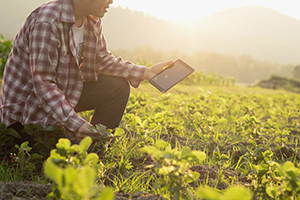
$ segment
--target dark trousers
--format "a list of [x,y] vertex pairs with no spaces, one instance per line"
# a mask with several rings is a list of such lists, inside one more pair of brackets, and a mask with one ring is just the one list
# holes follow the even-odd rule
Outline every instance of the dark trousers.
[[123,115],[125,109],[127,104],[130,93],[130,87],[126,79],[116,77],[103,75],[99,75],[98,80],[91,82],[84,82],[82,94],[78,104],[75,108],[75,111],[78,112],[95,109],[95,111],[91,120],[91,124],[95,125],[100,123],[111,129],[118,127]]
[[[127,104],[130,93],[130,85],[126,79],[111,76],[103,75],[99,75],[98,80],[89,82],[84,82],[83,86],[83,90],[79,101],[75,109],[76,112],[80,112],[88,110],[93,110],[95,111],[91,120],[91,124],[95,125],[100,123],[111,129],[118,127],[122,118],[125,109]],[[15,142],[19,144],[25,141],[29,141],[30,145],[35,144],[31,136],[25,133],[21,133],[21,130],[24,128],[22,124],[18,122],[8,127],[13,128],[21,135],[22,139],[16,139]]]

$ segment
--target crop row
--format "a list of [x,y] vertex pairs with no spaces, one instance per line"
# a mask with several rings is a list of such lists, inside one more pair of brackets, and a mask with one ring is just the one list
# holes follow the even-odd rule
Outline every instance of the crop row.
[[[122,192],[133,194],[141,192],[161,195],[167,198],[185,199],[194,197],[200,199],[248,199],[252,199],[252,195],[258,199],[299,199],[300,184],[299,179],[299,126],[300,122],[299,117],[300,97],[295,94],[240,94],[234,95],[215,92],[200,91],[197,95],[168,94],[157,96],[141,93],[132,94],[120,126],[114,133],[114,137],[110,137],[107,143],[95,143],[89,144],[88,140],[80,147],[70,145],[67,140],[54,140],[62,136],[63,132],[59,127],[48,127],[44,129],[36,125],[25,125],[25,131],[39,139],[36,145],[30,150],[44,156],[47,160],[46,175],[56,182],[52,195],[76,194],[75,196],[83,198],[87,193],[101,197],[99,191],[103,185],[115,193]],[[94,174],[94,178],[85,180],[87,185],[86,192],[78,193],[78,189],[71,188],[72,182],[76,182],[75,177],[82,177],[85,173]],[[30,161],[27,153],[18,169],[33,170],[28,163],[33,163],[35,156]],[[0,128],[1,134],[1,141],[14,133],[2,124]],[[21,158],[20,149],[27,149],[25,144],[22,148],[11,147],[11,152],[15,152],[17,158]],[[6,139],[6,143],[0,143],[1,152],[8,147],[10,140]],[[70,179],[62,180],[52,174],[56,170],[55,174],[64,174]],[[84,112],[79,114],[87,119],[91,117],[92,112]],[[109,190],[102,190],[109,194]]]

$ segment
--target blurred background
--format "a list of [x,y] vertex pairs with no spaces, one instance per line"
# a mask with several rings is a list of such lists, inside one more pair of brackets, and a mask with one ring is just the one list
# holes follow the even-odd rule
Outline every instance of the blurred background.
[[[296,69],[300,62],[299,50],[300,44],[300,13],[296,10],[298,2],[294,1],[259,1],[233,0],[229,1],[215,0],[211,1],[193,0],[178,1],[174,0],[115,0],[108,12],[103,19],[103,29],[109,48],[115,55],[134,62],[139,62],[143,61],[152,62],[181,58],[190,64],[197,70],[206,73],[217,73],[222,76],[233,77],[237,83],[246,84],[252,84],[275,75],[291,78],[297,78]],[[12,41],[26,17],[34,8],[48,1],[42,0],[0,0],[0,32],[5,38]]]

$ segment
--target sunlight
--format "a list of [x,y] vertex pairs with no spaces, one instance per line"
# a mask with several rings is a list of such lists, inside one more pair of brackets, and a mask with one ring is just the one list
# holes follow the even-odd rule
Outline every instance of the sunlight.
[[201,1],[189,0],[181,1],[167,0],[161,1],[155,0],[151,1],[129,0],[127,1],[115,0],[113,6],[120,6],[123,8],[127,7],[133,10],[143,11],[147,14],[163,19],[168,20],[181,21],[193,18],[194,17],[211,13],[214,10],[223,10],[222,6],[206,1],[205,6],[203,6]]
[[123,8],[127,7],[132,10],[142,11],[151,16],[155,16],[161,19],[179,21],[184,21],[198,16],[205,15],[215,12],[221,11],[230,8],[235,7],[239,7],[249,5],[255,5],[267,7],[276,10],[280,12],[298,19],[300,19],[300,14],[298,11],[298,4],[297,0],[282,1],[276,0],[226,0],[228,1],[220,0],[213,0],[209,1],[199,0],[184,0],[186,1],[178,0],[138,0],[114,0],[113,7],[121,6]]

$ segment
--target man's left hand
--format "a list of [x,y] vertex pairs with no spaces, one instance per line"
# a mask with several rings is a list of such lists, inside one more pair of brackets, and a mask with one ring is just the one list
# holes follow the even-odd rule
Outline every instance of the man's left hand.
[[170,61],[161,62],[154,65],[149,68],[146,69],[143,75],[143,80],[148,80],[150,79],[157,74],[162,71],[165,67],[174,63],[172,60],[168,60]]

